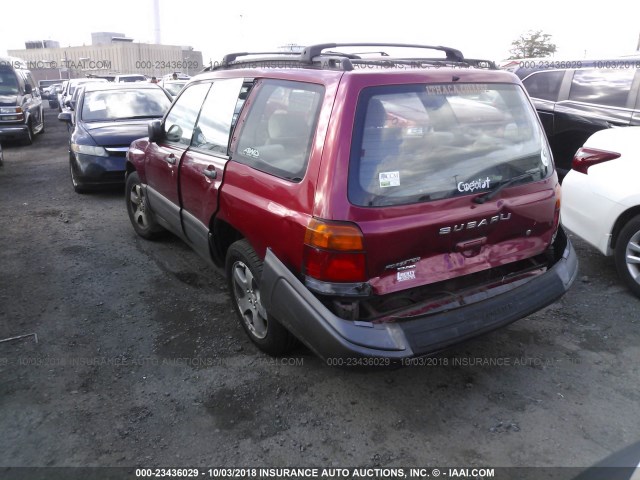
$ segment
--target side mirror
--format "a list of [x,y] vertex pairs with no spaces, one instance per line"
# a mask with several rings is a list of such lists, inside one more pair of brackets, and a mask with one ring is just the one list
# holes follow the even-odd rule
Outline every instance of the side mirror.
[[70,112],[61,112],[63,113],[59,113],[58,118],[59,121],[67,122],[68,123],[72,123],[72,113]]
[[155,143],[159,142],[163,139],[164,133],[162,126],[162,121],[158,119],[151,121],[148,125],[148,133],[149,141]]
[[33,89],[31,85],[27,83],[25,85],[25,94],[31,94],[33,93]]

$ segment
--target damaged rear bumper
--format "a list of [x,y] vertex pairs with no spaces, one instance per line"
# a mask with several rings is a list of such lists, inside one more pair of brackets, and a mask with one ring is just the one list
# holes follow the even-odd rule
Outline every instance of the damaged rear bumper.
[[560,227],[556,241],[557,260],[548,270],[524,283],[519,283],[509,290],[480,301],[443,312],[425,315],[392,323],[371,323],[345,320],[335,315],[303,285],[289,269],[268,249],[265,258],[261,286],[261,300],[268,312],[272,315],[292,333],[322,358],[380,357],[398,359],[430,354],[462,341],[494,330],[533,313],[561,298],[570,287],[577,275],[578,263],[575,251],[564,231]]

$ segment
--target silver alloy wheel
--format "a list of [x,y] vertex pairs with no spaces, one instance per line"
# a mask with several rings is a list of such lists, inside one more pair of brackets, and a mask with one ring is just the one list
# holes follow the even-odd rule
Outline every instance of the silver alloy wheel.
[[631,276],[636,282],[640,284],[640,229],[629,240],[625,249],[625,256],[627,268]]
[[135,184],[131,190],[130,195],[130,201],[132,205],[133,217],[135,222],[141,229],[148,229],[150,224],[145,200],[144,191],[140,184]]
[[260,291],[258,285],[250,268],[243,262],[239,260],[232,265],[233,293],[242,318],[251,334],[259,339],[264,339],[267,334],[268,327],[267,314],[261,302]]

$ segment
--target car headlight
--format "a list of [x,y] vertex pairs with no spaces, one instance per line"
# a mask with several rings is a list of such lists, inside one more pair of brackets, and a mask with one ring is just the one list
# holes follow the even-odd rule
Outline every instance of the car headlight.
[[99,146],[94,146],[84,145],[72,143],[71,146],[71,150],[75,153],[96,156],[100,156],[107,157],[108,155],[107,151],[103,147]]

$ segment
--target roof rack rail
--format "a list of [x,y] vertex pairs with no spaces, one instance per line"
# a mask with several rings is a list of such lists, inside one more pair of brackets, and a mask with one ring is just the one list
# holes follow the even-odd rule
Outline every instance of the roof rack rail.
[[228,54],[223,57],[221,64],[223,67],[227,66],[232,62],[234,62],[237,58],[245,56],[254,55],[276,55],[295,56],[299,56],[299,53],[295,52],[280,52],[269,51],[265,52],[237,52]]
[[301,55],[301,61],[305,63],[312,63],[314,58],[321,55],[323,50],[332,48],[345,47],[395,47],[406,48],[429,49],[442,51],[446,53],[446,60],[457,62],[464,62],[464,56],[459,50],[449,47],[413,44],[391,43],[326,43],[324,44],[318,44],[305,47]]
[[[395,65],[430,65],[438,67],[498,69],[494,61],[479,59],[465,59],[463,55],[459,50],[448,47],[412,44],[390,43],[327,43],[307,46],[302,52],[279,51],[253,52],[236,52],[225,55],[219,64],[207,66],[201,72],[223,69],[267,67],[287,67],[321,69],[335,69],[345,71],[350,71],[354,69],[354,65],[377,65],[389,68]],[[342,52],[333,50],[340,47],[381,47],[404,48],[439,50],[445,53],[445,58],[418,57],[394,58],[384,51],[366,51],[355,53]],[[376,54],[379,57],[363,57],[363,55]],[[258,56],[258,58],[241,58],[249,56]]]

